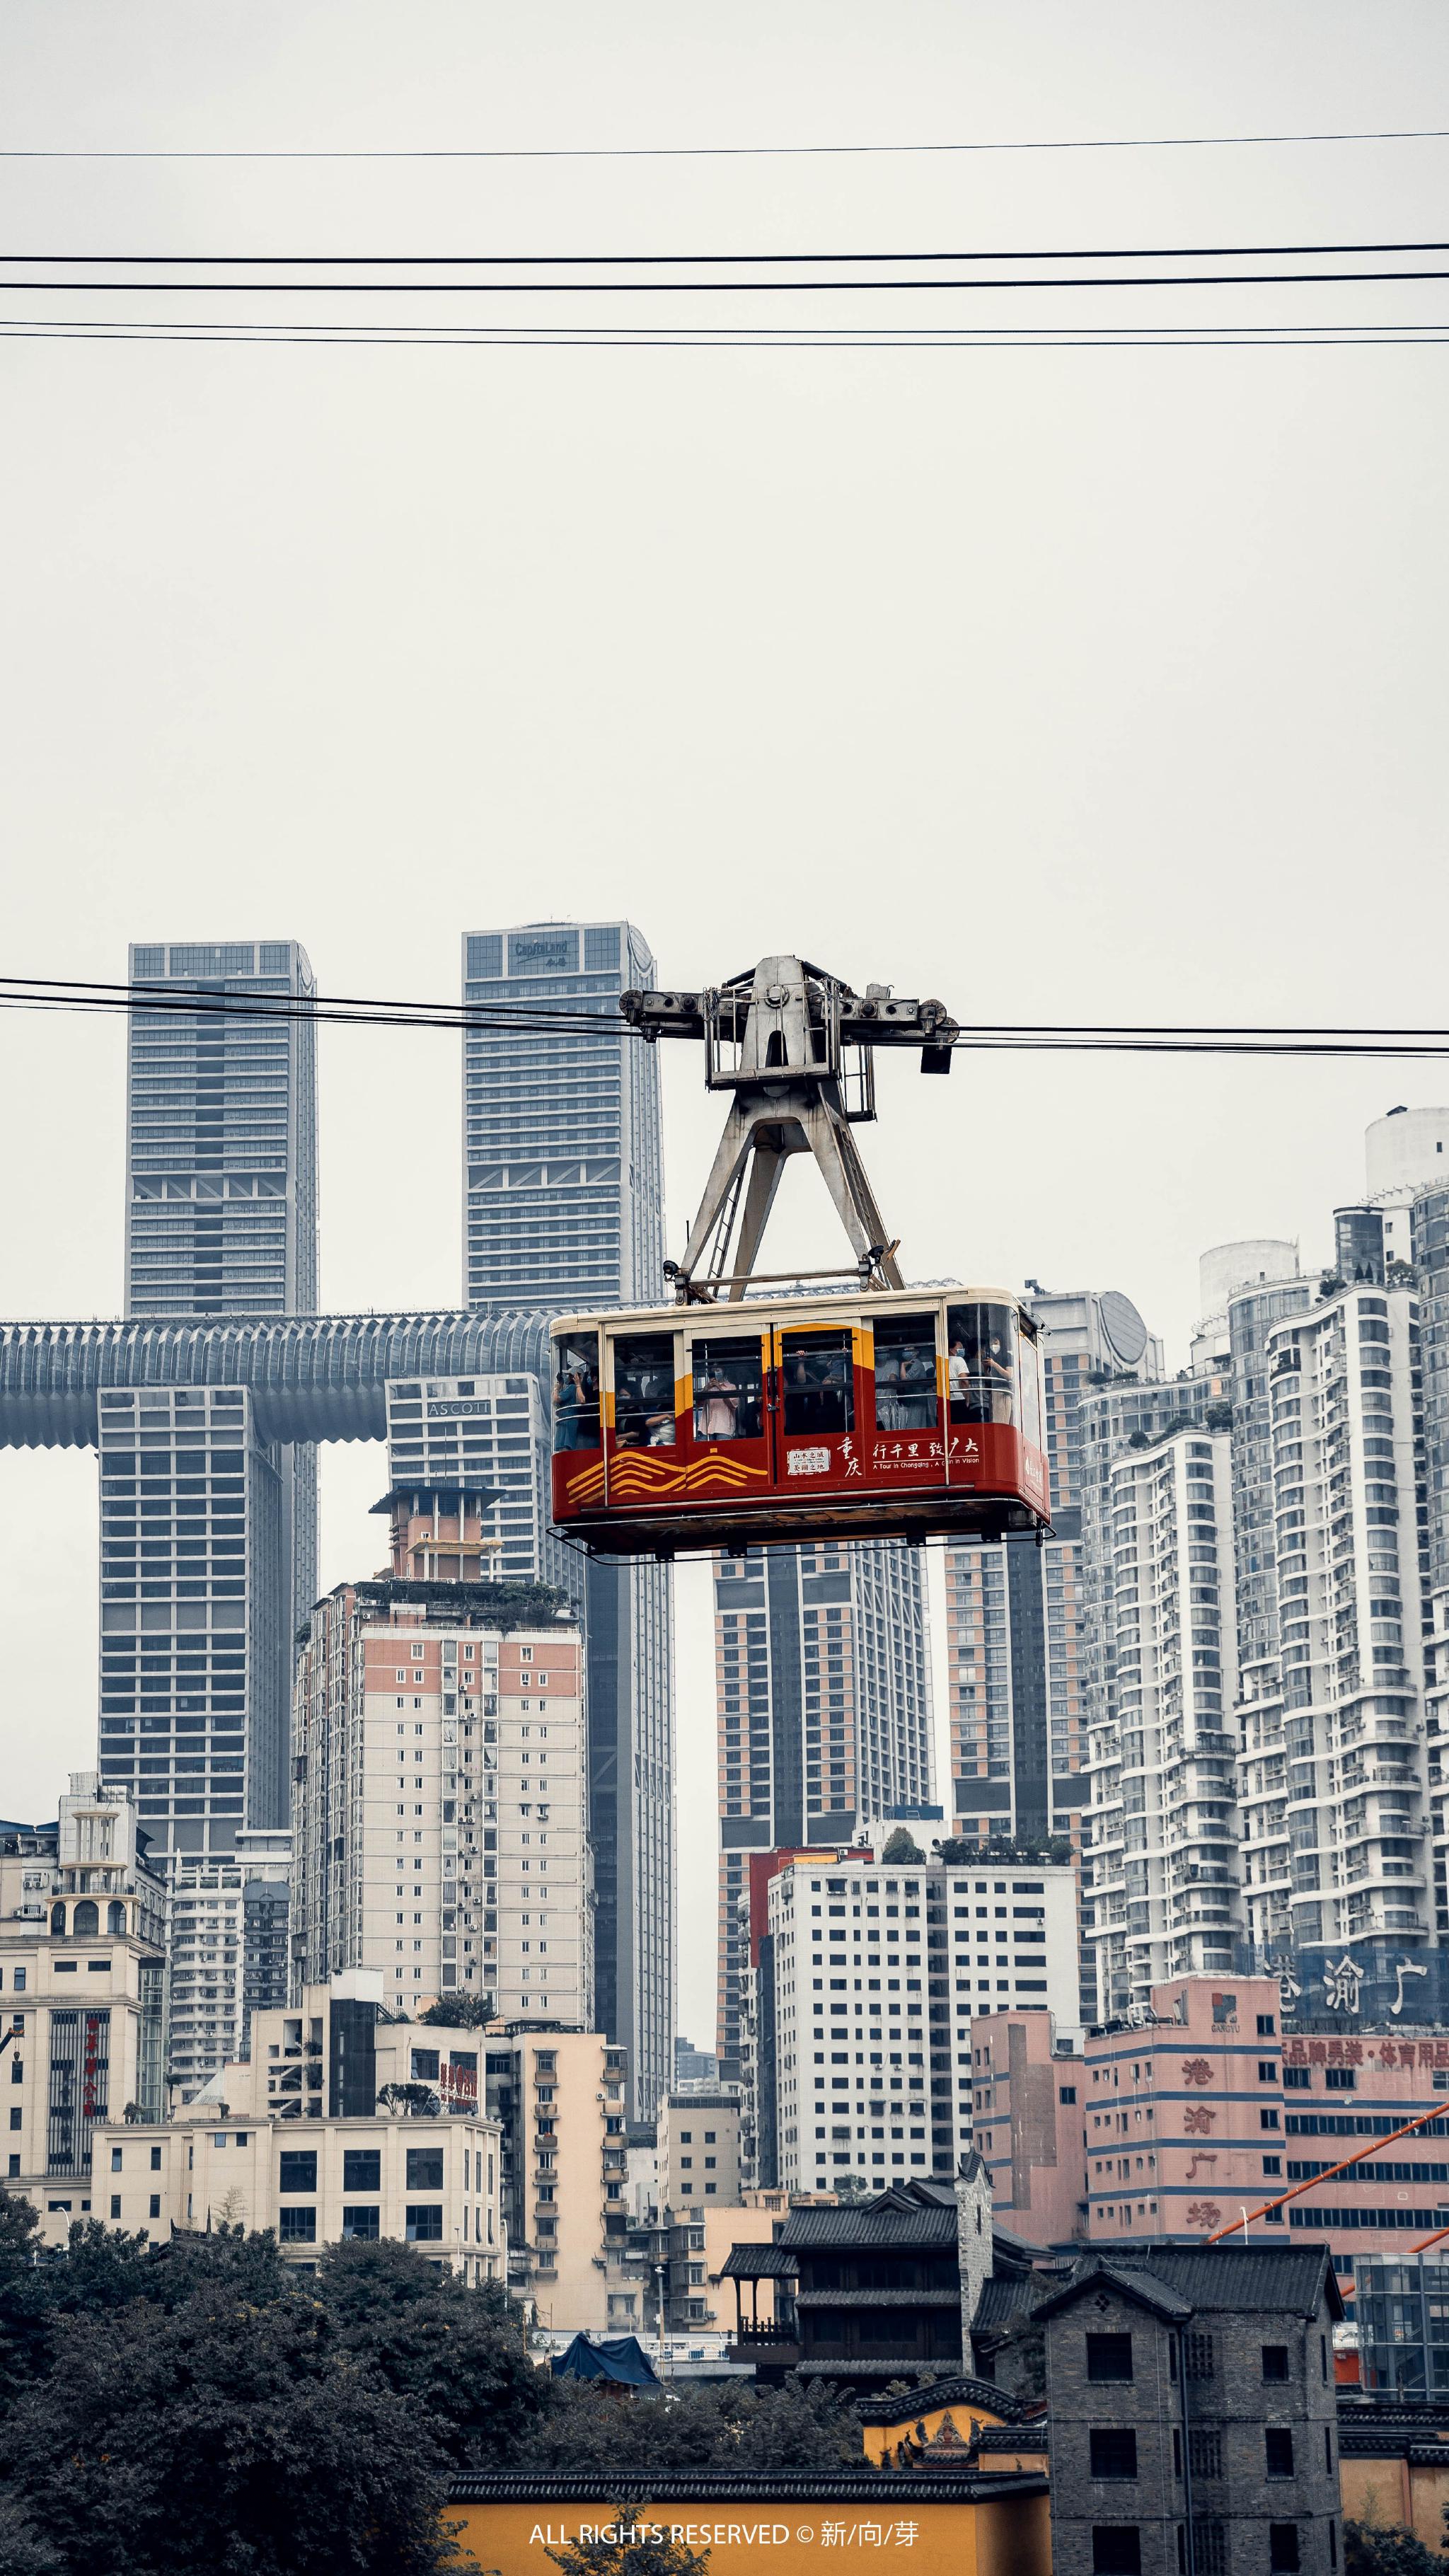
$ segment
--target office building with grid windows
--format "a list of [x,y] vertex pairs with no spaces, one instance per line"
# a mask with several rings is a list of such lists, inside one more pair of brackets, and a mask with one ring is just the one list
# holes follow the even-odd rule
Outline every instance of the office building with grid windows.
[[[482,1315],[561,1312],[656,1302],[663,1290],[664,1214],[657,1052],[632,1035],[617,1009],[623,990],[653,984],[656,964],[639,930],[621,922],[522,924],[467,934],[464,941],[464,1003],[528,1013],[528,1025],[472,1026],[464,1041],[464,1211],[466,1303]],[[586,1564],[575,1555],[548,1576],[566,1583],[586,1636],[587,1816],[594,1868],[596,2024],[628,2052],[631,2116],[648,2119],[671,2082],[675,1945],[672,1747],[672,1576],[659,1564]]]
[[[147,1830],[159,1852],[232,1852],[238,1825],[280,1832],[288,1825],[287,1741],[292,1632],[316,1590],[316,1446],[262,1436],[245,1387],[216,1383],[107,1398],[101,1407],[103,1777],[146,1779]],[[137,999],[129,1018],[125,1312],[136,1319],[308,1316],[317,1308],[317,1157],[312,966],[295,941],[133,944],[128,962],[132,986],[154,986],[154,1008]]]
[[721,1841],[719,1903],[718,2051],[722,2073],[732,2080],[740,2063],[742,1989],[747,1963],[747,1873],[752,1852],[849,1841],[860,1819],[930,1811],[933,1789],[932,1706],[922,1553],[894,1540],[795,1549],[756,1550],[715,1561],[715,1609]]

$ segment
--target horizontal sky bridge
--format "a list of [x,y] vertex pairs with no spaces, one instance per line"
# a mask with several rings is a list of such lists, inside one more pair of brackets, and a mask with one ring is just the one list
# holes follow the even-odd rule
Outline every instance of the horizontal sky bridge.
[[257,1433],[264,1442],[301,1443],[385,1438],[385,1389],[391,1380],[526,1372],[543,1376],[549,1365],[548,1318],[535,1311],[490,1315],[446,1311],[275,1317],[196,1317],[0,1324],[0,1447],[84,1447],[98,1444],[98,1397],[103,1390],[243,1385],[252,1392]]

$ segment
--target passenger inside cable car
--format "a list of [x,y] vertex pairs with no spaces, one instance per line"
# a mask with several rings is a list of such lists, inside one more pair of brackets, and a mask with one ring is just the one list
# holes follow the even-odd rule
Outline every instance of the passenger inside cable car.
[[849,1328],[805,1333],[786,1332],[781,1336],[783,1368],[783,1425],[786,1435],[848,1433],[853,1429],[852,1337]]
[[594,1449],[600,1442],[598,1335],[593,1333],[574,1336],[559,1345],[559,1368],[554,1382],[556,1450]]
[[694,1439],[708,1441],[758,1438],[762,1433],[764,1386],[759,1333],[747,1338],[737,1335],[694,1343]]
[[949,1306],[947,1314],[949,1408],[951,1423],[1012,1423],[1013,1417],[1015,1317],[1011,1309],[994,1303]]
[[675,1445],[674,1335],[667,1333],[621,1337],[615,1346],[615,1433],[617,1447],[664,1447]]
[[928,1430],[937,1428],[936,1343],[936,1317],[931,1313],[876,1317],[874,1326],[876,1428],[884,1430]]

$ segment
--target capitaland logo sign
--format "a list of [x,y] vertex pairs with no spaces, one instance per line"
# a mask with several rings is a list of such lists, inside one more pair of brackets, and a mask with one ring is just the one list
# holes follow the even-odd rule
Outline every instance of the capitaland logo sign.
[[567,936],[554,939],[516,938],[511,942],[511,960],[515,971],[527,968],[566,971],[572,966],[573,942]]

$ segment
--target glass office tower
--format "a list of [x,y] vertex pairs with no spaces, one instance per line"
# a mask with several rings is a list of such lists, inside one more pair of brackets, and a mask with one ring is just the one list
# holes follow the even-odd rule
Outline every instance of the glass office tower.
[[[464,940],[464,1002],[526,1008],[530,1025],[470,1028],[464,1040],[464,1182],[465,1294],[471,1309],[487,1314],[562,1311],[658,1302],[664,1294],[663,1176],[657,1053],[632,1034],[617,1011],[622,991],[655,982],[655,961],[637,928],[617,922],[528,924],[470,933]],[[596,2016],[600,2029],[629,2052],[632,2116],[651,2117],[671,2078],[675,1944],[672,1797],[672,1580],[667,1567],[588,1564],[576,1557],[572,1587],[585,1629],[589,1832],[594,1854]]]
[[173,1959],[171,2053],[176,2074],[193,2090],[245,2034],[241,1944],[210,1919],[225,1896],[216,1868],[234,1868],[241,1834],[284,1835],[289,1823],[289,1726],[292,1632],[316,1590],[316,1447],[263,1439],[249,1390],[227,1380],[224,1318],[315,1312],[317,1297],[315,1026],[306,1005],[316,989],[307,954],[293,941],[132,945],[130,984],[158,989],[131,1008],[128,1050],[125,1309],[130,1318],[215,1320],[219,1343],[215,1384],[108,1394],[100,1407],[101,1541],[100,1771],[133,1791],[154,1852],[168,1855],[176,1900],[194,1890],[200,1929]]

